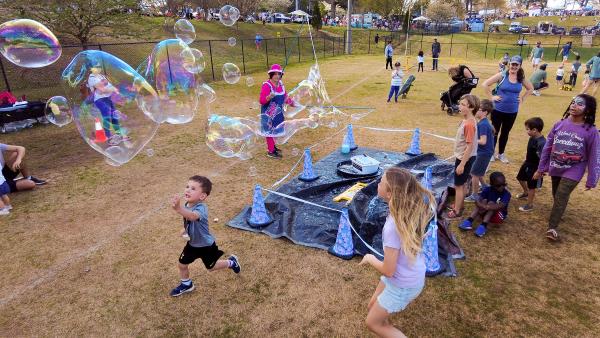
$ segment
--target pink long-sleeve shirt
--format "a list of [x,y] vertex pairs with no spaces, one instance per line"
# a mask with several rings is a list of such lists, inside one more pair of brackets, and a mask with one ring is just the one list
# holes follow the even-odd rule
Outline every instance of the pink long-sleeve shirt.
[[[264,105],[271,101],[267,98],[272,91],[272,83],[269,81],[265,81],[262,86],[259,98],[260,105]],[[273,88],[273,92],[278,93],[284,93],[285,97],[285,103],[294,107],[294,103],[292,99],[288,97],[287,93],[283,84],[280,80],[275,88]]]

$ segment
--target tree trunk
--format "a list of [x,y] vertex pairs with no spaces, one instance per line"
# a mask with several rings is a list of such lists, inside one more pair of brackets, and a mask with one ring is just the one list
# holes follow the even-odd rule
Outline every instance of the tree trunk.
[[337,1],[333,0],[335,1],[332,1],[331,8],[331,15],[333,19],[335,19],[336,13],[336,9]]

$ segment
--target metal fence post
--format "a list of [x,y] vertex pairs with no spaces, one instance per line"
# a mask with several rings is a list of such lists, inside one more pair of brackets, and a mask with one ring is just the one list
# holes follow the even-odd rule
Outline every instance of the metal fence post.
[[[344,34],[344,46],[346,47],[346,41],[347,35],[347,31],[345,31]],[[344,49],[346,50],[346,48]]]
[[485,60],[487,57],[487,53],[489,38],[490,33],[488,32],[487,36],[485,49],[484,58]]
[[299,64],[301,60],[301,50],[300,45],[301,47],[300,42],[300,36],[298,36],[297,39],[298,55],[298,60]]
[[368,54],[370,54],[371,38],[371,30],[369,29],[368,45]]
[[286,39],[285,37],[283,38],[284,48],[285,63],[286,67],[288,62],[287,49]]
[[267,69],[269,69],[269,65],[268,50],[268,41],[266,38],[265,43],[265,47],[266,61]]
[[555,56],[554,61],[556,61],[559,51],[561,43],[562,35],[559,36],[559,41],[557,45],[557,48]]
[[450,48],[449,54],[450,58],[452,56],[453,40],[453,34],[454,36],[453,32],[451,35]]
[[211,44],[211,40],[208,40],[209,44],[209,51],[211,63],[211,67],[213,82],[215,79],[214,66],[213,61],[212,48]]
[[519,35],[520,47],[520,49],[519,56],[523,57],[522,56],[522,52],[523,46],[524,34],[522,38],[521,39],[521,35]]
[[465,57],[466,60],[468,57],[468,48],[469,44],[467,42],[466,46]]
[[494,55],[494,60],[496,57],[497,45],[499,44],[495,44]]
[[420,46],[420,50],[424,49],[423,48],[423,31],[421,31],[421,37]]
[[335,39],[336,38],[332,39],[332,56],[335,56]]
[[326,44],[325,40],[325,36],[323,36],[323,58],[325,58],[326,47],[325,42]]
[[242,58],[243,68],[243,72],[244,76],[246,74],[245,61],[244,44],[243,39],[241,39],[241,44]]
[[10,92],[11,92],[11,90],[6,74],[2,59],[1,57],[0,59],[0,69],[2,72],[3,77],[6,87],[7,91]]

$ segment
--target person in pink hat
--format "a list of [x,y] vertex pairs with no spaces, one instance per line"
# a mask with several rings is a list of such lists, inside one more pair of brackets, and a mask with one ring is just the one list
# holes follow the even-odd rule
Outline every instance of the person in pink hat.
[[268,72],[269,79],[262,84],[259,100],[261,107],[261,132],[266,138],[267,147],[268,151],[267,156],[278,159],[282,157],[280,151],[275,144],[275,137],[284,135],[284,104],[294,106],[294,102],[287,95],[285,88],[281,79],[284,73],[282,67],[278,64],[273,64]]

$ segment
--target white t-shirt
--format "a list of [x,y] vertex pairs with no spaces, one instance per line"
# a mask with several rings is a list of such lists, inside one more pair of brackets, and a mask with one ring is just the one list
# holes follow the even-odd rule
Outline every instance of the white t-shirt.
[[563,76],[564,74],[564,69],[560,68],[558,69],[557,70],[556,75],[559,76]]
[[398,258],[395,271],[393,275],[389,280],[391,283],[400,288],[414,288],[423,286],[425,281],[426,266],[424,256],[422,252],[417,255],[414,262],[411,263],[408,258],[402,253],[401,246],[401,239],[396,229],[396,225],[392,216],[388,215],[385,222],[382,233],[383,246],[399,250]]
[[[90,74],[89,78],[88,79],[88,86],[90,89],[94,94],[94,101],[96,101],[102,98],[109,97],[111,96],[114,89],[113,85],[109,83],[105,76],[101,74]],[[107,89],[111,89],[111,91],[107,93],[102,93],[98,90],[96,90],[96,85],[97,85],[104,81],[107,81],[104,83],[106,83],[104,87]]]
[[417,56],[417,59],[418,63],[423,63],[424,61],[424,56]]
[[399,70],[394,70],[392,73],[391,85],[394,86],[402,86],[403,73],[401,69],[397,69]]

